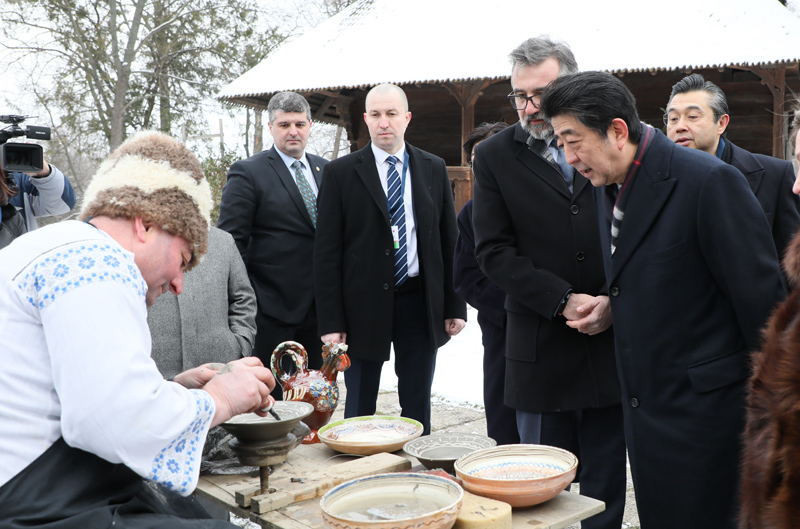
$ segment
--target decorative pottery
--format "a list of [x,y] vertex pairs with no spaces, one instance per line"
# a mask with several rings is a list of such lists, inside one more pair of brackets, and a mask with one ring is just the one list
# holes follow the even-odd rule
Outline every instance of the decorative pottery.
[[392,452],[401,449],[407,442],[420,436],[423,430],[422,424],[412,419],[400,417],[384,416],[367,416],[363,417],[355,417],[332,423],[319,429],[318,435],[321,441],[335,450],[343,453],[359,455],[371,455],[382,452]]
[[319,503],[326,527],[333,529],[448,529],[453,526],[461,509],[464,494],[462,489],[454,480],[434,475],[413,473],[389,473],[360,478],[340,484],[325,494]]
[[281,419],[277,420],[271,415],[262,417],[254,413],[237,415],[221,425],[226,430],[233,435],[240,441],[246,443],[261,443],[278,439],[292,431],[296,424],[311,414],[314,410],[313,405],[303,402],[277,401],[274,405],[273,409]]
[[462,481],[463,487],[471,493],[505,502],[514,507],[525,507],[542,503],[556,496],[566,488],[575,477],[578,461],[576,457],[568,451],[555,447],[540,445],[516,444],[478,450],[458,459],[454,466],[457,475]]
[[[282,385],[284,401],[308,402],[313,406],[313,411],[306,421],[312,433],[304,439],[303,443],[318,443],[317,430],[328,423],[339,402],[339,390],[337,382],[338,372],[346,370],[350,365],[346,344],[324,344],[322,350],[323,364],[320,370],[308,370],[308,356],[303,346],[297,342],[287,341],[278,345],[271,356],[270,367],[277,381]],[[293,375],[285,373],[282,367],[282,359],[287,355],[294,361],[296,369]]]
[[429,469],[442,469],[450,473],[454,473],[454,462],[462,456],[484,448],[496,447],[496,441],[489,437],[471,433],[437,432],[430,435],[420,437],[406,443],[402,448],[406,453],[414,457],[424,466]]

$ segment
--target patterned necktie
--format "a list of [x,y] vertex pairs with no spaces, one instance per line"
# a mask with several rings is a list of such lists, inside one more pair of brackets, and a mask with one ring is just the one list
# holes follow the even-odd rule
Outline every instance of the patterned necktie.
[[304,202],[312,221],[313,226],[316,228],[317,218],[317,214],[316,197],[305,176],[303,170],[303,164],[298,160],[293,163],[292,166],[295,170],[295,180]]
[[408,274],[405,215],[402,184],[401,179],[396,167],[396,163],[400,160],[394,156],[390,156],[386,159],[389,164],[389,169],[387,175],[387,198],[392,227],[397,229],[398,235],[397,237],[398,241],[395,245],[395,256],[394,271],[395,285],[400,286],[407,278]]

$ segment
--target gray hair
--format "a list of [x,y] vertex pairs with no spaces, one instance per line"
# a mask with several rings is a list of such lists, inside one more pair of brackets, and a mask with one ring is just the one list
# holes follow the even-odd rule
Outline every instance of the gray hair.
[[552,57],[556,59],[559,63],[560,67],[559,75],[566,75],[579,72],[577,62],[569,46],[563,42],[553,40],[547,36],[540,36],[533,38],[529,38],[512,51],[509,55],[509,59],[512,65],[512,75],[517,66],[528,66],[537,65]]
[[719,86],[710,81],[705,81],[700,74],[694,73],[683,78],[673,86],[668,103],[667,108],[671,105],[672,100],[675,95],[696,91],[703,91],[709,94],[710,98],[709,104],[712,110],[714,121],[718,123],[722,116],[729,113],[729,109],[726,96]]
[[310,106],[306,99],[301,95],[295,92],[285,91],[274,95],[270,100],[268,106],[268,117],[270,125],[275,119],[275,114],[277,111],[288,112],[305,113],[309,121],[311,121],[311,113]]

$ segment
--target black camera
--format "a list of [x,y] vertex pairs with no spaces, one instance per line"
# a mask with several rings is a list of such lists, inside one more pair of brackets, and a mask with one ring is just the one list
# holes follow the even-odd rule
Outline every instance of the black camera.
[[11,137],[25,136],[30,139],[43,140],[50,140],[50,128],[30,125],[20,128],[20,124],[31,116],[9,115],[0,115],[0,121],[10,125],[0,131],[0,165],[6,172],[15,171],[34,173],[43,170],[43,150],[40,145],[24,143],[6,143]]

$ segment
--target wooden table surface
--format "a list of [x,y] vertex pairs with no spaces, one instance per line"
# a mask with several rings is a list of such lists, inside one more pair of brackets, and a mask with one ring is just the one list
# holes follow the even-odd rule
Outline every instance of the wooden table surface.
[[[393,454],[380,454],[366,458],[341,454],[323,444],[301,445],[291,452],[286,462],[275,467],[268,484],[277,491],[265,496],[254,496],[250,504],[248,493],[259,487],[259,474],[205,475],[200,477],[197,494],[226,508],[235,515],[249,520],[269,529],[322,529],[324,525],[319,507],[319,497],[338,483],[360,476],[418,467],[418,461],[401,450]],[[601,501],[565,491],[544,504],[522,509],[513,509],[512,528],[517,529],[561,529],[603,511],[606,507]]]

